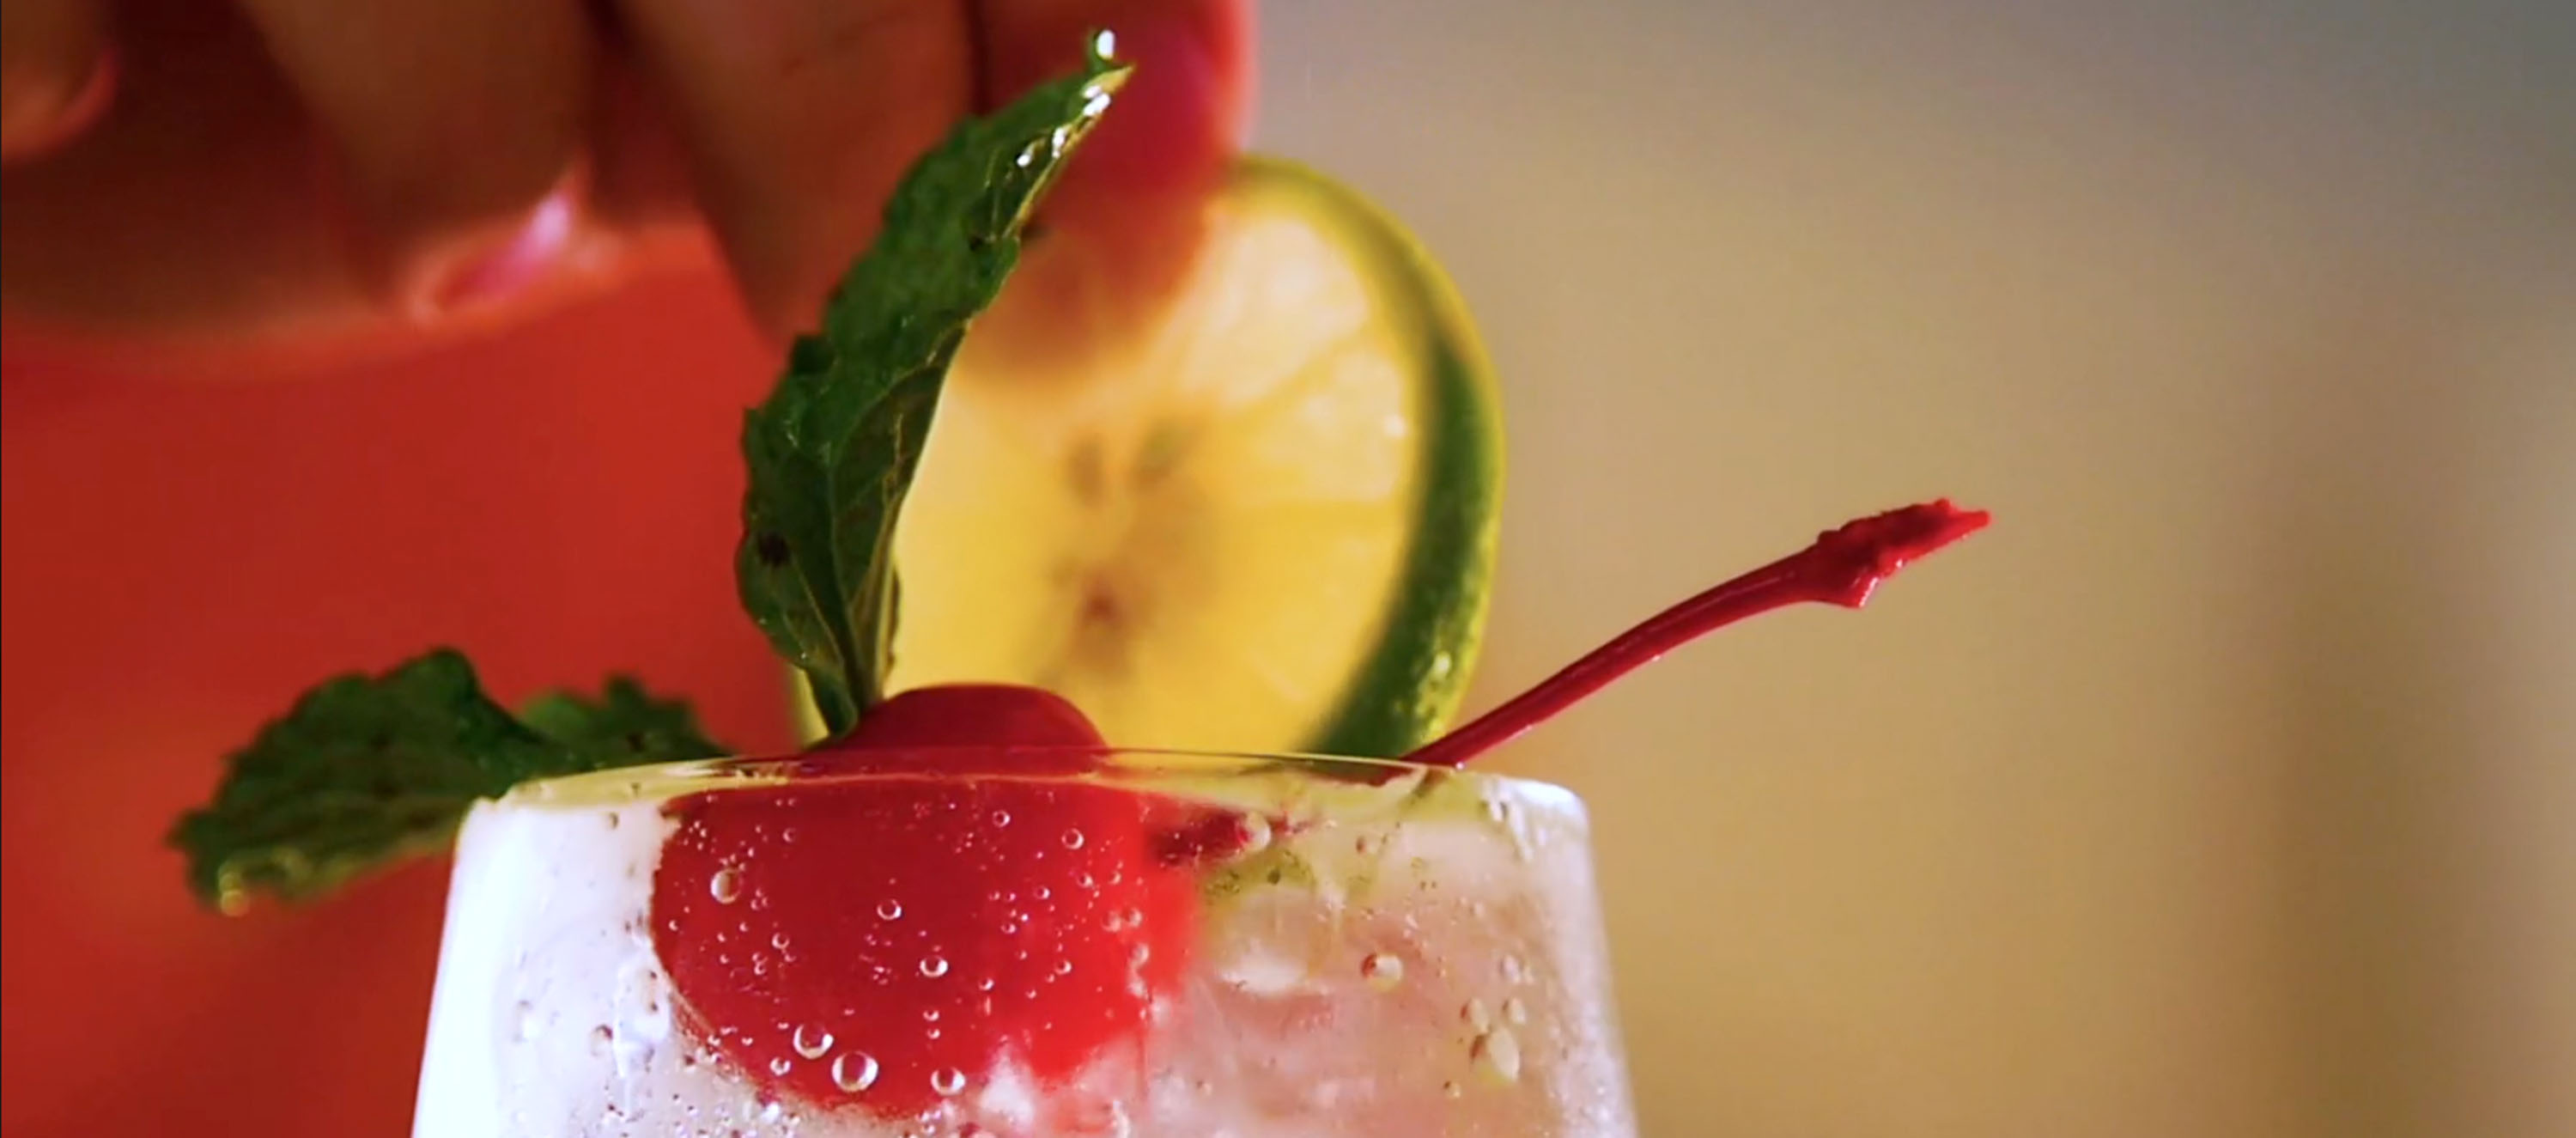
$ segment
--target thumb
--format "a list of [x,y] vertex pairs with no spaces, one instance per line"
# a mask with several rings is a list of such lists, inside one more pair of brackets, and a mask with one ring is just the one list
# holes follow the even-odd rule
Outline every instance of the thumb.
[[979,98],[986,107],[1004,104],[1032,86],[1078,69],[1090,30],[1111,31],[1117,57],[1134,64],[1134,73],[1040,208],[1021,267],[977,341],[978,352],[1008,353],[1004,368],[1077,367],[1096,345],[1117,342],[1153,316],[1179,287],[1201,240],[1204,199],[1221,184],[1240,145],[1249,107],[1251,14],[1249,0],[978,0],[982,61]]

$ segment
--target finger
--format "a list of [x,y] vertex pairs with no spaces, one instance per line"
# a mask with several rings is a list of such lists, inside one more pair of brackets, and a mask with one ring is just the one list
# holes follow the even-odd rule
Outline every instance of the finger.
[[603,227],[623,233],[654,233],[694,226],[698,219],[694,189],[690,181],[689,158],[665,108],[631,62],[612,49],[599,69],[589,147],[588,172],[590,212]]
[[1251,15],[1247,0],[972,0],[979,5],[984,67],[978,99],[984,108],[1001,106],[1036,84],[1078,69],[1092,29],[1112,32],[1116,55],[1135,64],[1135,73],[1119,93],[1115,109],[1089,137],[1062,182],[1048,196],[1051,217],[1071,223],[1097,214],[1154,216],[1175,196],[1202,193],[1217,180],[1240,143],[1248,107]]
[[571,234],[564,196],[548,201],[571,171],[587,121],[591,45],[587,19],[576,0],[442,0],[436,3],[346,3],[339,0],[244,0],[273,55],[332,143],[352,213],[354,252],[360,269],[416,315],[429,316],[491,299],[534,278],[546,256]]
[[985,359],[1019,374],[1082,371],[1087,346],[1120,343],[1162,306],[1183,279],[1200,239],[1202,197],[1220,183],[1240,145],[1249,104],[1251,12],[1247,0],[976,0],[986,68],[981,101],[991,106],[1078,66],[1089,28],[1112,31],[1117,55],[1134,63],[1135,72],[1038,213],[1039,233],[976,346]]
[[77,134],[103,111],[113,86],[100,0],[7,0],[0,4],[0,160],[15,160],[51,150]]
[[964,10],[950,0],[625,0],[626,33],[687,148],[697,199],[720,239],[755,319],[774,336],[810,327],[821,299],[845,266],[873,235],[885,199],[909,162],[934,144],[970,103],[971,58]]

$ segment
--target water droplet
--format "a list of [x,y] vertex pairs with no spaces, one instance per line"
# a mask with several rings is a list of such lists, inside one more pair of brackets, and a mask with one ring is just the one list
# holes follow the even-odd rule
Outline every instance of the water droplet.
[[993,827],[998,828],[1008,827],[1012,820],[1012,815],[1006,810],[995,810],[990,815],[990,822]]
[[1525,961],[1515,953],[1505,953],[1499,960],[1500,973],[1505,982],[1516,985],[1527,983],[1529,979],[1529,968]]
[[1269,848],[1275,837],[1273,825],[1267,816],[1259,813],[1247,813],[1240,819],[1241,833],[1241,844],[1235,855],[1239,857],[1259,853]]
[[772,1058],[767,1066],[770,1073],[774,1076],[783,1077],[789,1074],[793,1068],[793,1062],[784,1056]]
[[1404,973],[1403,960],[1392,953],[1369,953],[1361,962],[1361,974],[1370,986],[1380,991],[1391,991],[1402,983]]
[[712,875],[709,885],[711,895],[718,904],[731,904],[738,900],[743,889],[742,872],[738,867],[725,866]]
[[790,939],[785,932],[774,933],[770,939],[770,943],[772,947],[783,951],[789,947]]
[[819,1059],[830,1049],[834,1041],[832,1034],[818,1025],[808,1024],[799,1026],[794,1030],[791,1041],[794,1050],[805,1059]]
[[955,1096],[964,1090],[968,1077],[961,1071],[954,1068],[942,1068],[933,1072],[930,1078],[931,1086],[934,1092],[944,1097]]
[[620,815],[614,812],[603,815],[606,828],[613,831],[620,827]]
[[879,1074],[879,1063],[867,1052],[844,1052],[833,1060],[830,1073],[834,1084],[844,1091],[854,1093],[866,1090],[874,1084]]
[[1457,1099],[1462,1097],[1463,1089],[1460,1084],[1454,1081],[1444,1081],[1440,1088],[1443,1095],[1450,1099]]
[[1383,846],[1383,840],[1380,836],[1372,834],[1360,834],[1354,841],[1354,850],[1362,856],[1371,856],[1378,852]]
[[1062,844],[1069,850],[1078,850],[1082,848],[1087,840],[1083,832],[1077,828],[1068,828],[1061,836]]
[[758,1110],[757,1117],[760,1122],[774,1124],[780,1120],[784,1112],[782,1100],[765,1093],[757,1099]]
[[880,919],[890,921],[900,919],[904,913],[902,905],[897,901],[889,899],[879,903],[876,908],[876,912]]
[[1066,976],[1071,974],[1074,969],[1074,963],[1068,958],[1060,958],[1053,964],[1053,972],[1058,976]]
[[1429,664],[1429,671],[1431,678],[1436,680],[1445,678],[1455,669],[1455,661],[1451,653],[1443,651],[1435,654]]
[[593,1026],[589,1034],[589,1042],[591,1053],[595,1056],[604,1056],[608,1054],[614,1041],[614,1033],[611,1027],[605,1024]]
[[516,1038],[521,1042],[532,1040],[538,1034],[538,1020],[535,1006],[531,1002],[522,1000],[516,1003],[514,1010],[514,1025]]
[[1461,1019],[1480,1033],[1487,1031],[1492,1027],[1492,1017],[1489,1009],[1482,999],[1470,999],[1461,1009]]
[[1502,1015],[1506,1022],[1515,1025],[1526,1025],[1529,1017],[1527,1005],[1516,996],[1505,1000],[1502,1006]]
[[919,964],[920,973],[926,978],[937,978],[945,975],[949,970],[949,965],[944,957],[934,954],[922,959]]
[[1493,1030],[1480,1035],[1471,1046],[1471,1058],[1478,1072],[1486,1078],[1506,1084],[1516,1082],[1521,1071],[1521,1056],[1516,1037],[1508,1028]]

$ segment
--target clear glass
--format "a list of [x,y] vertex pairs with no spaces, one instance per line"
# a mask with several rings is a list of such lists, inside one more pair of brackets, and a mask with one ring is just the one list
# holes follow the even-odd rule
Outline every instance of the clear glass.
[[[1385,763],[1294,757],[1121,752],[1109,758],[997,750],[858,760],[729,760],[624,770],[537,783],[473,811],[460,834],[415,1123],[414,1137],[1098,1135],[1157,1138],[1491,1135],[1625,1137],[1636,1131],[1614,1015],[1584,810],[1573,794],[1545,783]],[[1134,1024],[1064,1028],[1071,1004],[1009,1002],[1105,968],[1121,975],[1082,1000],[1136,1003]],[[872,817],[882,836],[819,841],[799,828]],[[962,1045],[985,1048],[974,1061],[924,1068]],[[796,1007],[811,991],[856,992]],[[1158,901],[1126,905],[1144,880]]]

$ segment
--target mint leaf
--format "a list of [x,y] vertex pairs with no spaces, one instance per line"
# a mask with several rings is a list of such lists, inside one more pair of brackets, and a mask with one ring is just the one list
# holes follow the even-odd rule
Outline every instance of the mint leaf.
[[1015,265],[1029,212],[1129,72],[1107,58],[1108,37],[1097,35],[1083,72],[1042,86],[990,118],[967,121],[913,167],[890,201],[878,238],[843,280],[824,313],[821,330],[795,343],[786,373],[767,401],[747,414],[741,442],[749,473],[736,575],[742,603],[776,649],[805,674],[828,729],[838,735],[882,697],[891,654],[897,584],[891,554],[898,511],[916,471],[943,380],[970,321],[990,304]]
[[521,719],[538,734],[582,756],[591,769],[721,757],[732,752],[704,736],[693,711],[684,701],[655,698],[630,676],[610,677],[598,699],[567,692],[550,693],[531,702],[522,712]]
[[314,896],[394,859],[442,850],[474,801],[499,795],[525,780],[663,760],[703,757],[716,748],[699,735],[686,707],[651,698],[629,680],[611,681],[600,700],[550,696],[533,714],[540,727],[521,722],[483,691],[471,665],[456,651],[440,648],[377,676],[345,675],[319,684],[228,761],[227,775],[212,803],[181,818],[169,841],[187,855],[190,884],[201,896],[228,912],[241,911],[255,891],[295,899]]

